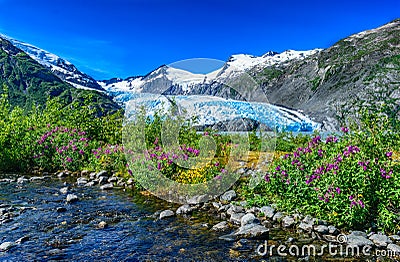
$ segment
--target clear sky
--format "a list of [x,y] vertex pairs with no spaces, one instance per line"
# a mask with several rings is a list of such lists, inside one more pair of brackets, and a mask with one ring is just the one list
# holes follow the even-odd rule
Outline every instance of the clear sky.
[[367,0],[298,1],[284,0],[276,1],[246,0],[242,1],[228,0],[201,1],[185,0],[26,0],[0,0],[0,32],[9,36],[35,45],[65,58],[76,65],[80,70],[91,75],[97,79],[143,75],[163,64],[169,64],[183,59],[198,58],[207,58],[227,60],[231,54],[243,53],[261,55],[270,50],[281,52],[288,49],[303,50],[329,47],[337,41],[351,34],[368,29],[374,28],[400,17],[400,0],[371,1]]

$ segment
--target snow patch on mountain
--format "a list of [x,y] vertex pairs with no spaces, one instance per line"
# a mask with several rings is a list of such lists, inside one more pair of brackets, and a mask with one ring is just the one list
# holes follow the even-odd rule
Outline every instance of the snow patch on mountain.
[[244,54],[232,55],[223,67],[207,74],[197,74],[184,70],[168,66],[162,66],[151,72],[146,76],[133,79],[126,79],[111,83],[106,83],[106,81],[101,81],[97,82],[106,90],[111,91],[121,90],[124,91],[143,92],[143,86],[148,85],[159,79],[163,79],[170,82],[170,86],[180,86],[184,93],[188,92],[193,86],[201,84],[210,84],[215,81],[224,82],[224,80],[236,74],[245,72],[257,66],[264,67],[282,64],[295,59],[303,59],[322,50],[320,49],[313,49],[315,50],[301,51],[288,50],[281,53],[269,52],[260,57]]
[[105,91],[93,78],[86,74],[79,71],[73,64],[66,60],[58,56],[40,48],[30,44],[2,35],[5,38],[9,41],[16,47],[20,49],[29,55],[29,56],[40,64],[48,68],[56,75],[61,79],[66,82],[70,84],[76,88],[92,90],[99,91]]

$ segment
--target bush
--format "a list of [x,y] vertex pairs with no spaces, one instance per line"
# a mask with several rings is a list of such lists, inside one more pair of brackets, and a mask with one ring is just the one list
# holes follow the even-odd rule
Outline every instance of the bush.
[[400,212],[400,185],[399,181],[400,165],[393,157],[393,152],[399,149],[399,120],[397,114],[393,114],[396,106],[388,100],[384,103],[371,103],[369,107],[366,103],[358,111],[358,119],[348,122],[358,123],[353,125],[351,131],[347,127],[343,127],[340,136],[334,134],[328,137],[323,142],[320,136],[314,136],[304,147],[300,147],[273,163],[266,174],[264,180],[253,193],[261,194],[258,196],[248,196],[251,204],[264,204],[275,201],[281,209],[289,211],[296,211],[309,214],[347,228],[362,228],[379,226],[382,230],[393,231],[399,230]]

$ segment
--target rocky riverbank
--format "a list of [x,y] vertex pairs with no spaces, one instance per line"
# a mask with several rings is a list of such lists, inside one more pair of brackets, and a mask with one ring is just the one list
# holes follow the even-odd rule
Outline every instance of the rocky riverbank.
[[[221,242],[233,242],[229,252],[230,257],[239,258],[245,253],[253,259],[262,258],[271,254],[280,258],[277,247],[281,245],[289,249],[292,245],[300,248],[312,246],[316,248],[315,252],[319,257],[331,259],[336,256],[323,251],[323,247],[332,245],[357,248],[358,254],[339,252],[337,256],[343,258],[359,255],[365,259],[379,260],[383,257],[389,260],[399,258],[400,252],[400,235],[386,235],[381,232],[368,232],[356,231],[344,232],[324,221],[300,214],[284,214],[273,206],[249,207],[245,201],[239,201],[239,197],[234,190],[229,190],[214,201],[192,205],[187,204],[182,206],[170,205],[170,208],[158,210],[150,216],[157,221],[168,221],[172,219],[181,219],[191,221],[200,213],[206,214],[214,218],[208,223],[201,223],[200,227],[216,234]],[[104,192],[114,189],[131,190],[133,183],[133,179],[126,180],[111,174],[106,171],[96,172],[83,171],[79,173],[64,171],[53,174],[43,174],[36,176],[17,176],[0,179],[0,184],[14,184],[22,189],[32,183],[42,183],[53,179],[57,177],[62,181],[63,187],[59,188],[56,194],[64,200],[54,210],[60,214],[67,211],[65,204],[69,205],[81,201],[81,196],[75,193],[75,188],[87,188],[96,187]],[[0,226],[6,225],[14,221],[17,217],[33,207],[29,207],[0,204]],[[0,252],[6,252],[30,239],[29,234],[14,241],[8,241],[0,242]],[[313,255],[311,251],[307,254],[294,252],[293,259],[309,259]],[[109,221],[98,220],[94,225],[95,228],[104,229],[109,226]],[[267,240],[269,247],[276,246],[263,253],[259,247],[264,244]]]

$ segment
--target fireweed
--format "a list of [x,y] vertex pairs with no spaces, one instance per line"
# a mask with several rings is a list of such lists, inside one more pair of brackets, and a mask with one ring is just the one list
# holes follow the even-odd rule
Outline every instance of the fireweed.
[[[343,227],[362,228],[373,225],[377,225],[386,230],[393,231],[398,229],[399,191],[399,180],[398,176],[400,169],[392,157],[393,153],[388,147],[377,148],[376,140],[371,139],[363,132],[349,132],[348,127],[343,127],[341,136],[332,135],[324,139],[317,135],[312,138],[306,146],[302,147],[274,162],[265,175],[264,180],[255,191],[261,196],[250,198],[250,203],[264,204],[275,202],[283,210],[300,212],[313,215],[321,219],[327,220]],[[373,146],[374,150],[370,150]]]

